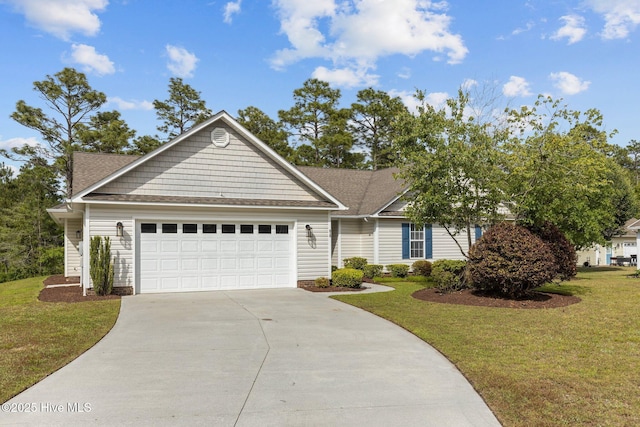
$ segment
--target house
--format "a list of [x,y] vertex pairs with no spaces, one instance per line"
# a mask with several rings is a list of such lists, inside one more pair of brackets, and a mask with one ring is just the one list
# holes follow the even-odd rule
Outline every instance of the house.
[[591,265],[591,266],[616,264],[618,259],[622,262],[626,262],[627,264],[636,263],[637,255],[637,232],[640,228],[640,222],[635,217],[626,222],[622,228],[623,233],[612,238],[605,246],[597,245],[577,252],[577,261],[578,265]]
[[[89,272],[89,240],[95,236],[110,237],[114,266],[114,287],[120,293],[147,293],[234,289],[293,287],[299,282],[330,276],[332,264],[340,266],[344,258],[360,256],[378,264],[411,263],[417,259],[457,258],[461,256],[455,244],[442,228],[436,226],[417,229],[403,217],[402,183],[393,178],[394,170],[358,171],[294,167],[250,133],[228,114],[223,111],[143,157],[75,152],[72,195],[65,203],[49,210],[50,215],[64,227],[65,276],[80,276],[84,291],[92,287]],[[481,235],[479,227],[472,238]]]

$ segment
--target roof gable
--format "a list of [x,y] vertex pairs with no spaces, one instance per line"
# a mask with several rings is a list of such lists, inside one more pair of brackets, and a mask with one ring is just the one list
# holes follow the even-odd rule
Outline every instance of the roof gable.
[[264,200],[305,201],[313,205],[323,201],[329,201],[333,207],[345,208],[331,194],[310,180],[246,130],[225,112],[220,112],[213,117],[147,155],[133,161],[126,166],[86,187],[75,195],[76,199],[93,194],[123,195],[129,201],[137,197],[141,200],[155,196],[169,198],[184,198],[210,200]]
[[136,161],[141,156],[130,155],[81,152],[74,152],[73,159],[73,170],[72,195],[80,193],[81,191],[107,177],[122,168]]

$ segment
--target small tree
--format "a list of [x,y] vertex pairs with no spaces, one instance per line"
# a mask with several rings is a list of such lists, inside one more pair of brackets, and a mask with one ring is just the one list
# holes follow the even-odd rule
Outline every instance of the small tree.
[[105,237],[103,242],[102,236],[93,236],[90,241],[90,275],[93,283],[93,287],[96,294],[101,296],[110,294],[112,292],[114,279],[114,267],[111,258],[110,241],[109,237]]
[[473,287],[482,291],[501,294],[508,297],[517,298],[525,295],[533,289],[551,281],[556,275],[555,261],[546,244],[538,237],[525,228],[512,223],[502,222],[489,229],[473,246],[469,252],[469,259],[467,265],[467,277]]

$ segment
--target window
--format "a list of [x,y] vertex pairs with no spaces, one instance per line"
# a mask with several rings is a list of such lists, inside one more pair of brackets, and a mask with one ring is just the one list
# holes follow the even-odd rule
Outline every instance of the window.
[[217,228],[216,224],[203,224],[203,233],[208,234],[212,234],[217,233]]
[[234,234],[235,232],[235,224],[222,224],[221,230],[223,234]]
[[197,232],[197,224],[183,224],[182,229],[183,234],[196,234]]
[[415,227],[415,224],[411,223],[410,226],[410,258],[424,258],[424,229],[419,229]]
[[276,225],[276,234],[288,234],[288,225]]
[[173,234],[177,233],[177,224],[164,224],[163,222],[162,227],[162,233],[169,234]]
[[157,224],[153,223],[142,223],[141,226],[141,233],[156,233],[157,231]]
[[258,228],[258,233],[261,234],[271,234],[271,229],[272,229],[271,225],[259,225]]
[[253,234],[254,228],[255,227],[251,224],[241,224],[240,227],[240,233],[243,234]]

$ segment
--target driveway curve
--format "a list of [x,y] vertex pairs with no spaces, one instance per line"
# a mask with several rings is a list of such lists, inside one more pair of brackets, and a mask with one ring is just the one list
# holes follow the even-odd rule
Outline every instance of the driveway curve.
[[[142,295],[123,298],[121,312],[114,328],[96,345],[71,363],[9,401],[0,414],[0,425],[120,425],[299,426],[500,426],[499,422],[468,382],[446,358],[418,338],[384,319],[343,303],[299,289],[264,290]],[[21,404],[21,412],[6,412],[18,408]]]

